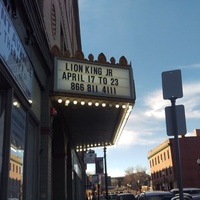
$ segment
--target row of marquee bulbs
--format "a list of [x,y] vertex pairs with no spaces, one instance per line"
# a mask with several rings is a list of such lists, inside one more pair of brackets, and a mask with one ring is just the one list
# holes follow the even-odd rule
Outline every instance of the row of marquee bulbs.
[[[68,98],[65,102],[65,106],[68,106],[70,104],[70,100]],[[78,100],[75,99],[71,102],[75,105],[79,104],[78,103]],[[92,106],[93,104],[93,102],[92,101],[88,101],[87,104],[88,106]],[[81,100],[80,103],[81,105],[85,105],[87,103],[83,100]],[[100,104],[101,103],[97,101],[95,102],[94,103],[95,106],[99,106]],[[58,100],[58,104],[59,103],[61,104],[63,101],[60,97]],[[106,107],[107,104],[104,102],[102,103],[101,104],[102,107]],[[120,106],[120,104],[116,103],[115,106],[117,108],[121,107]],[[111,107],[114,105],[112,103],[108,103],[108,106]],[[123,104],[122,107],[123,108],[125,109],[127,105]],[[132,108],[132,106],[130,105],[128,106]]]
[[77,146],[76,149],[77,152],[81,152],[84,151],[84,152],[88,150],[90,148],[96,148],[104,146],[105,147],[106,146],[110,146],[111,144],[106,142],[106,143],[101,144],[101,143],[90,144],[90,146],[88,143],[87,147],[85,146]]

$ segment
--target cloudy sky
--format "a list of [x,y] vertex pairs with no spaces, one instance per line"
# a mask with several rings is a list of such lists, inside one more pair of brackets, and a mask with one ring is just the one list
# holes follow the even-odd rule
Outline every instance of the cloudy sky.
[[[181,69],[183,89],[183,98],[177,99],[176,105],[184,104],[185,109],[187,132],[186,136],[193,136],[193,131],[200,128],[200,11],[200,0],[194,0],[116,0],[79,0],[79,8],[81,32],[82,48],[86,58],[91,52],[97,60],[99,53],[104,53],[108,61],[112,56],[118,61],[121,56],[125,56],[128,61],[132,65],[136,91],[136,102],[125,128],[117,145],[107,149],[107,165],[108,175],[113,177],[124,175],[124,171],[130,167],[136,167],[138,166],[145,167],[149,173],[148,152],[167,139],[164,108],[171,105],[170,101],[163,100],[162,91],[162,82],[161,73],[167,71]],[[95,149],[98,157],[103,156],[103,149]],[[88,171],[92,171],[94,166],[88,166]]]

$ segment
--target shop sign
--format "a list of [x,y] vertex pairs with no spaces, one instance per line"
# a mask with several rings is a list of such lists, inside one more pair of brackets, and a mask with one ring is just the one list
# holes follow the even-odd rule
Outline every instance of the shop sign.
[[132,72],[131,67],[121,67],[119,66],[94,64],[93,63],[68,60],[59,58],[55,58],[55,91],[64,92],[77,93],[81,93],[89,95],[104,96],[116,97],[125,98],[134,98],[133,93],[133,83]]
[[0,3],[0,45],[1,43],[0,52],[0,59],[4,60],[5,65],[17,83],[20,87],[22,91],[25,95],[28,100],[31,99],[32,91],[33,72],[33,68],[29,59],[14,27],[5,7],[2,2],[1,0]]
[[96,155],[97,154],[93,153],[88,152],[90,153],[85,153],[84,156],[84,163],[87,164],[91,163],[95,163],[96,159]]
[[96,174],[102,174],[104,172],[103,161],[103,157],[98,157],[97,156],[95,165],[96,169]]

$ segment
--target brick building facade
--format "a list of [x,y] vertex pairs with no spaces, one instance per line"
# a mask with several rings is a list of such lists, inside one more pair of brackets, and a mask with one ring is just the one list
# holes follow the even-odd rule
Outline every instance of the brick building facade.
[[[106,149],[106,146],[113,145],[119,138],[135,102],[135,94],[132,68],[123,55],[118,62],[112,57],[109,63],[102,52],[96,60],[91,53],[86,59],[82,53],[78,0],[0,0],[0,189],[0,199],[5,200],[12,198],[28,200],[80,200],[85,199],[85,171],[84,154],[87,150],[98,146]],[[17,171],[18,178],[11,174],[10,169]]]
[[[174,138],[170,138],[165,141],[152,150],[148,152],[148,159],[149,159],[151,175],[153,187],[154,189],[163,190],[169,190],[177,187],[176,157],[174,143]],[[183,136],[179,138],[180,152],[180,156],[182,173],[182,177],[183,187],[200,187],[200,167],[197,162],[200,157],[200,151],[199,147],[200,143],[200,130],[196,129],[194,132],[195,136],[185,137]]]
[[[63,1],[51,0],[37,1],[39,0],[25,1],[0,0],[0,106],[0,200],[11,198],[35,200],[40,199],[44,200],[59,199],[76,199],[84,195],[84,169],[82,165],[81,170],[81,178],[74,170],[72,161],[78,157],[70,146],[66,152],[60,147],[63,151],[52,154],[52,148],[55,148],[59,139],[54,141],[55,133],[53,137],[52,121],[55,114],[51,109],[52,105],[50,99],[49,90],[54,67],[54,55],[64,55],[66,51],[71,53],[73,57],[76,51],[81,49],[78,4],[77,0]],[[72,180],[72,171],[73,171],[76,182]],[[69,177],[63,172],[68,171]],[[53,165],[53,162],[58,163],[58,165]]]

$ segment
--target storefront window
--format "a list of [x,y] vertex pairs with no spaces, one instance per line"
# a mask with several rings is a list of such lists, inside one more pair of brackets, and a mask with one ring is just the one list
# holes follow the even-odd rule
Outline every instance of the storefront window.
[[4,136],[3,138],[4,134],[3,134],[4,132],[4,125],[5,109],[5,105],[4,101],[3,94],[0,93],[0,181],[1,179],[2,169],[3,153],[3,144]]
[[23,178],[24,170],[23,172],[24,166],[23,168],[24,156],[25,139],[26,125],[26,113],[22,107],[16,99],[13,103],[12,115],[11,128],[12,126],[11,133],[10,154],[10,168],[8,186],[8,197],[11,198],[23,199],[22,195],[23,193],[22,188],[23,190]]

